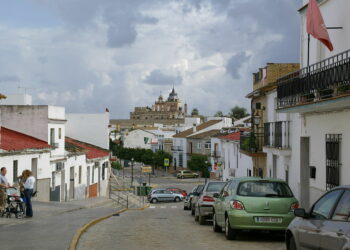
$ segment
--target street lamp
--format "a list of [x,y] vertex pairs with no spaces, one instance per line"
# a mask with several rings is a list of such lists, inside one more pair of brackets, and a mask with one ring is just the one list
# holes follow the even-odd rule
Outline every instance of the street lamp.
[[131,158],[131,187],[133,187],[133,170],[134,162],[134,158]]

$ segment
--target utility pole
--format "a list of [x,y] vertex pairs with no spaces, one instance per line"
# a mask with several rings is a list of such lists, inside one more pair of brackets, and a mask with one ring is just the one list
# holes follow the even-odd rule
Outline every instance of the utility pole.
[[133,187],[133,172],[134,162],[134,158],[132,158],[131,161],[131,187]]

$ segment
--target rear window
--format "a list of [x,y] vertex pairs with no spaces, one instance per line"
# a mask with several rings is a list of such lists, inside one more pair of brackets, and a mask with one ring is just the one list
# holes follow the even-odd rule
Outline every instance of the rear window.
[[183,171],[183,173],[192,174],[192,172],[188,171]]
[[227,183],[224,182],[212,182],[208,183],[208,185],[206,191],[209,192],[220,192],[225,184]]
[[246,182],[240,183],[240,184],[238,188],[237,194],[241,196],[263,197],[282,197],[286,198],[289,197],[293,197],[293,194],[287,184],[282,182],[258,181],[248,181],[250,182]]

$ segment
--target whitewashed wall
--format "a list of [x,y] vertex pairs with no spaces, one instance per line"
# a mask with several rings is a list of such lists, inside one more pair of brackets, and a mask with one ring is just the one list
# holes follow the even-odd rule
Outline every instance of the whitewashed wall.
[[67,119],[66,128],[66,136],[85,142],[98,146],[105,149],[109,149],[109,129],[108,127],[110,118],[109,115],[109,111],[104,113],[90,114],[66,114]]
[[[131,131],[125,136],[124,143],[124,147],[127,148],[138,148],[151,149],[151,144],[149,144],[153,141],[157,141],[157,136],[149,132],[147,132],[143,130],[138,129],[136,130]],[[144,140],[145,137],[149,139],[148,140],[146,144]]]

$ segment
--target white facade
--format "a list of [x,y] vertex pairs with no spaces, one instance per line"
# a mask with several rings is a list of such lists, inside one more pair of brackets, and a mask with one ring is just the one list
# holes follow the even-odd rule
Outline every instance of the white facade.
[[[350,157],[347,153],[349,146],[350,132],[348,128],[350,121],[350,102],[349,97],[339,98],[333,96],[332,100],[315,101],[310,104],[304,104],[281,110],[279,112],[289,113],[291,122],[290,132],[292,134],[290,142],[292,147],[289,169],[289,183],[294,193],[301,203],[301,206],[308,208],[315,201],[327,190],[327,181],[326,177],[327,165],[327,158],[326,147],[328,138],[335,138],[339,147],[339,173],[339,185],[350,185],[350,179],[346,177],[350,176]],[[326,26],[337,27],[343,27],[339,29],[328,30],[330,38],[333,44],[334,50],[331,52],[322,44],[311,36],[310,43],[310,65],[350,49],[350,20],[348,17],[348,11],[350,8],[350,1],[346,0],[324,0],[318,1]],[[302,67],[307,67],[307,45],[306,22],[306,8],[301,9],[301,61]],[[316,169],[315,176],[310,175],[310,169]],[[304,0],[305,5],[308,1]],[[332,176],[338,176],[333,173]]]
[[151,145],[153,141],[153,143],[158,143],[157,135],[147,131],[139,129],[137,129],[129,132],[128,133],[125,137],[124,142],[124,147],[127,148],[138,148],[151,149]]
[[105,149],[109,149],[109,127],[108,129],[110,119],[109,112],[93,114],[66,114],[67,121],[66,126],[66,136],[98,146]]
[[253,165],[252,158],[240,152],[239,141],[230,140],[222,139],[222,153],[223,163],[221,168],[222,172],[222,180],[228,180],[234,177],[253,176]]

